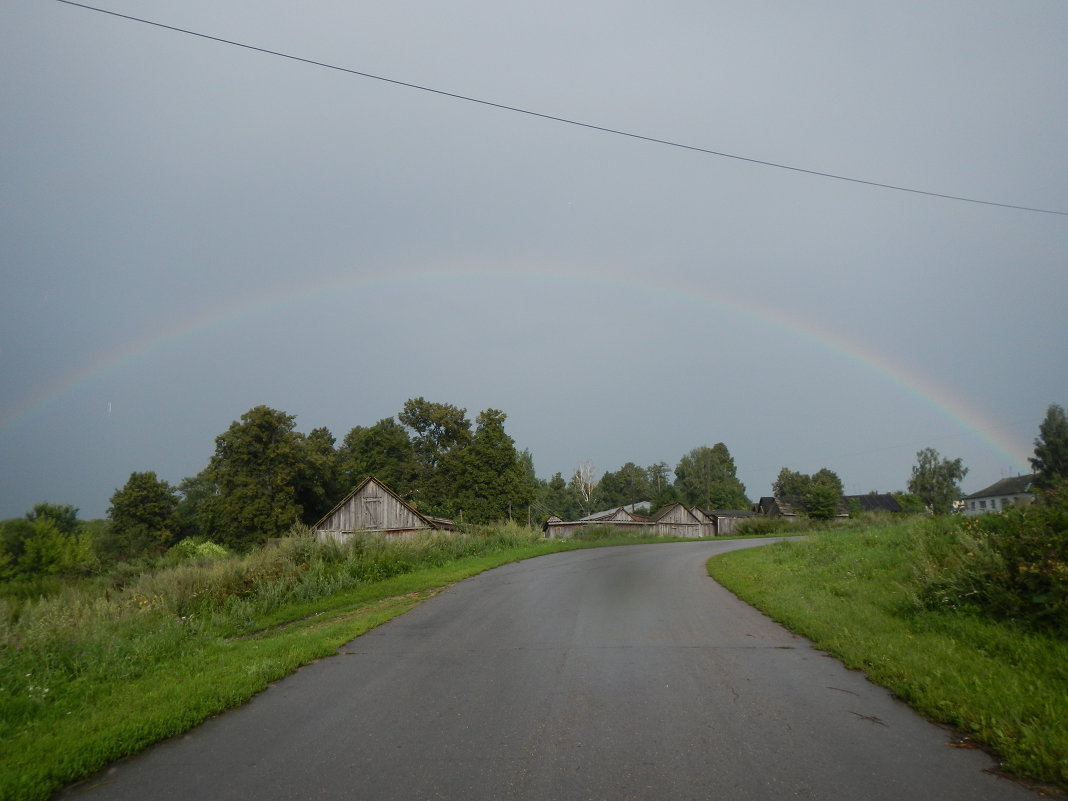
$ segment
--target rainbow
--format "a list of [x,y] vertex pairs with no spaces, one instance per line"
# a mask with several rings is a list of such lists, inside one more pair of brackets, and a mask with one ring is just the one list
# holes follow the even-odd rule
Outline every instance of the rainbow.
[[945,388],[919,373],[816,322],[718,288],[712,290],[667,277],[631,275],[592,266],[579,270],[547,269],[543,266],[477,267],[446,264],[428,268],[384,269],[356,274],[334,275],[302,282],[297,290],[291,285],[269,287],[230,303],[220,304],[138,340],[121,345],[48,382],[0,414],[0,431],[46,411],[52,404],[86,384],[120,368],[219,327],[349,290],[375,288],[415,281],[518,278],[586,283],[599,288],[627,285],[647,295],[655,293],[691,299],[742,316],[835,353],[861,369],[887,381],[952,421],[1023,472],[1027,470],[1029,449],[1001,431],[999,426]]

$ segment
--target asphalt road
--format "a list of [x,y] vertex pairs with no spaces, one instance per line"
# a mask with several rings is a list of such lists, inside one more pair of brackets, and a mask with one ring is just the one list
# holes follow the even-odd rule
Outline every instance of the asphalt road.
[[869,801],[999,801],[1036,798],[1031,791],[989,772],[994,763],[980,751],[950,747],[951,734],[928,723],[880,689],[741,602],[706,576],[704,562],[712,554],[755,543],[705,541],[591,550],[552,555],[500,568],[468,580],[269,688],[250,703],[126,761],[62,794],[62,798],[104,801],[348,799],[420,801],[424,799],[666,801],[675,799]]

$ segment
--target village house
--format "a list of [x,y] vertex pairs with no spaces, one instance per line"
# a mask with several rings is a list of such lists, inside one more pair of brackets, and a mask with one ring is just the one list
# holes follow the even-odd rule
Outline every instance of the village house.
[[1035,474],[1030,474],[1002,479],[990,486],[963,498],[963,513],[967,515],[978,515],[999,511],[1015,506],[1023,506],[1031,503],[1035,499],[1032,491]]
[[318,538],[325,541],[329,539],[344,542],[356,534],[379,533],[392,537],[410,535],[419,532],[440,530],[453,531],[456,527],[452,521],[422,514],[373,477],[369,476],[358,485],[314,526]]

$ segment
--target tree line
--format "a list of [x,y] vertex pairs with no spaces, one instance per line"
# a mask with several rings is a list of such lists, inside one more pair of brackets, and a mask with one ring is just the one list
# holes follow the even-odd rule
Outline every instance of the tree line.
[[[568,520],[624,505],[642,503],[649,516],[675,502],[705,510],[751,508],[727,445],[699,446],[682,456],[673,469],[665,461],[642,467],[632,462],[598,476],[591,462],[581,463],[567,479],[559,471],[545,481],[536,477],[531,452],[518,450],[505,429],[506,413],[488,408],[469,421],[466,409],[421,398],[407,400],[399,413],[370,425],[351,428],[339,445],[326,427],[305,434],[296,430],[295,416],[262,405],[252,408],[215,439],[215,450],[204,470],[174,486],[150,471],[136,472],[112,495],[106,520],[80,521],[75,507],[41,502],[23,518],[0,522],[0,579],[25,575],[75,573],[95,564],[161,554],[182,540],[209,540],[234,550],[246,550],[288,533],[296,522],[312,526],[365,477],[372,474],[423,513],[479,524],[510,518],[537,525],[553,514]],[[908,483],[909,494],[894,493],[907,510],[949,514],[962,496],[959,483],[968,472],[959,459],[946,459],[929,447],[919,452]],[[790,499],[809,517],[830,518],[841,510],[842,481],[827,467],[809,475],[783,467],[771,489],[777,497]],[[1038,486],[1048,488],[1068,478],[1068,424],[1063,407],[1051,405],[1039,430],[1032,462]]]

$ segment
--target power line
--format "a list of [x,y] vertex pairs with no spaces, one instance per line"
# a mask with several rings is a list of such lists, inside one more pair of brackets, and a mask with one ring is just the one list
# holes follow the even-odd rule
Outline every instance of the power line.
[[598,125],[477,98],[357,70],[215,36],[68,0],[56,0],[61,3],[171,31],[310,65],[481,105],[609,134],[743,162],[873,187],[949,200],[1036,213],[1068,216],[1068,211],[1026,206],[918,189],[809,169],[715,150]]

